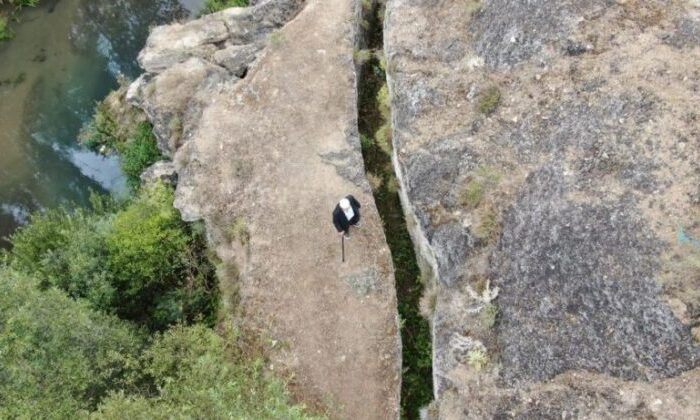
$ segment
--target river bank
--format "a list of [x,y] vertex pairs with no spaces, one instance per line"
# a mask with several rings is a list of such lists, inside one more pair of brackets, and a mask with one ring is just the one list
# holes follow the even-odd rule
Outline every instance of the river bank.
[[0,136],[0,146],[4,152],[0,156],[0,247],[9,246],[4,238],[25,222],[32,211],[61,205],[86,204],[91,190],[121,194],[127,191],[117,158],[104,158],[77,145],[77,135],[82,125],[91,118],[95,103],[116,87],[118,73],[134,79],[140,72],[135,59],[146,38],[150,26],[194,15],[204,1],[189,1],[164,0],[147,4],[132,0],[112,2],[88,2],[83,0],[43,1],[38,7],[22,9],[19,23],[12,23],[14,39],[0,44]]

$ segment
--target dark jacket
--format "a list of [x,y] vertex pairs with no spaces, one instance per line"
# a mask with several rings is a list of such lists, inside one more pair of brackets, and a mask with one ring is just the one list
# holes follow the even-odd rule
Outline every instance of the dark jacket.
[[359,222],[360,218],[360,214],[359,210],[361,206],[359,202],[351,195],[347,195],[346,199],[348,199],[355,215],[351,220],[347,220],[345,215],[339,204],[337,204],[333,212],[333,223],[336,228],[338,232],[344,231],[347,232],[350,226],[355,224]]

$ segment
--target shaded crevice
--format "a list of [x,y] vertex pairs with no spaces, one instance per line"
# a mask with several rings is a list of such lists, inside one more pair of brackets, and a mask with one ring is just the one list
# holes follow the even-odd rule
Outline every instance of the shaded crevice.
[[396,287],[402,346],[401,418],[415,419],[419,417],[419,410],[433,399],[432,378],[432,343],[429,323],[420,313],[419,307],[424,288],[412,241],[407,226],[398,191],[399,186],[391,159],[392,148],[391,135],[391,110],[382,50],[384,5],[382,0],[372,2],[362,1],[362,20],[358,25],[361,34],[355,54],[358,76],[358,124],[365,167],[392,256],[395,271]]

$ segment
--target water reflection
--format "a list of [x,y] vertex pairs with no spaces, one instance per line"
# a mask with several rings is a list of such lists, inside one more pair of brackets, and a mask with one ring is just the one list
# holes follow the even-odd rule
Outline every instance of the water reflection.
[[96,101],[102,98],[117,85],[116,77],[120,72],[133,79],[140,71],[135,60],[151,26],[187,17],[202,4],[202,0],[186,0],[187,9],[178,0],[44,0],[37,9],[27,9],[21,14],[22,22],[15,27],[15,39],[0,45],[0,247],[8,245],[2,238],[10,233],[20,224],[25,223],[30,212],[40,208],[86,203],[91,190],[120,193],[125,191],[125,184],[115,158],[106,158],[87,151],[75,142],[81,125],[90,118]]

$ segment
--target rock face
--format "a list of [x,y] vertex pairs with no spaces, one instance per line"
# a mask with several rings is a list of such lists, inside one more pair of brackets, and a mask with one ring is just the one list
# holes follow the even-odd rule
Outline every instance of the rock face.
[[388,0],[384,40],[392,99],[394,162],[402,185],[402,197],[425,276],[431,279],[436,303],[432,319],[437,407],[442,418],[508,416],[528,418],[622,417],[699,415],[700,408],[693,398],[700,388],[700,348],[690,329],[700,322],[700,124],[696,110],[700,109],[700,5],[696,1],[490,0],[448,1]]
[[[154,126],[162,151],[171,158],[178,180],[175,203],[186,220],[205,220],[210,240],[219,255],[225,308],[240,328],[260,338],[270,357],[269,369],[290,377],[294,395],[316,410],[326,410],[336,418],[393,418],[398,417],[401,358],[392,262],[364,171],[357,129],[356,86],[353,52],[359,4],[338,0],[315,1],[267,0],[248,8],[231,9],[190,22],[154,29],[139,62],[148,71],[128,89],[130,101],[145,110]],[[338,200],[351,193],[361,201],[363,225],[345,242],[346,262],[341,262],[340,239],[331,222],[331,212]],[[153,167],[150,177],[168,176],[172,166]]]

